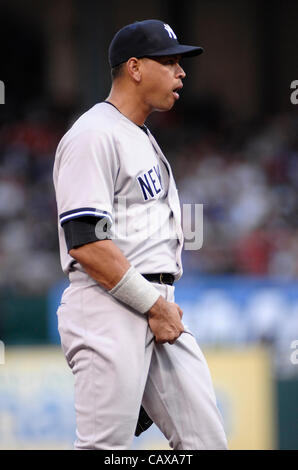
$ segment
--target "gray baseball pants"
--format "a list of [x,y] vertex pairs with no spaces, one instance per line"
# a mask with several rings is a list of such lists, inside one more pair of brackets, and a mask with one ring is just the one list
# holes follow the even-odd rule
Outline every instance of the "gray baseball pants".
[[[78,270],[70,274],[70,286],[64,291],[58,311],[58,325],[63,352],[74,375],[75,391],[76,433],[75,449],[89,449],[120,450],[129,449],[132,443],[141,403],[150,417],[168,440],[171,448],[177,450],[226,449],[227,443],[221,416],[216,405],[215,396],[207,363],[194,337],[187,329],[174,344],[155,344],[146,316],[138,313],[116,300],[90,277]],[[155,284],[155,286],[168,301],[174,302],[174,286]]]

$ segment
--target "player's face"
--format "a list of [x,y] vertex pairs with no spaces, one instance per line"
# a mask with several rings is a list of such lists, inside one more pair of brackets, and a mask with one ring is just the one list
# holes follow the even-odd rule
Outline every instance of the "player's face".
[[170,56],[151,58],[143,58],[142,68],[143,72],[142,77],[142,85],[143,99],[151,110],[166,111],[172,108],[174,104],[179,98],[179,92],[183,86],[182,81],[186,75],[179,63],[181,56],[175,55],[177,56]]

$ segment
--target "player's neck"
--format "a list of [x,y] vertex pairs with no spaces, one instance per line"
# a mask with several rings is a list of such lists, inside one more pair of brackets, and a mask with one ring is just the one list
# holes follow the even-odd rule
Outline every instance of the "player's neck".
[[113,104],[120,112],[130,120],[139,126],[143,126],[147,118],[150,113],[150,111],[142,101],[137,97],[135,93],[131,93],[129,90],[127,91],[120,90],[113,86],[109,95],[106,100]]

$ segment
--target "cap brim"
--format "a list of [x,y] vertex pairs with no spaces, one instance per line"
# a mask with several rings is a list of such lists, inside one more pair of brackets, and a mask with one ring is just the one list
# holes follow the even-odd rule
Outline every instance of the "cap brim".
[[170,48],[161,50],[159,51],[154,51],[154,53],[150,54],[146,54],[147,57],[159,57],[171,55],[180,55],[183,57],[193,57],[201,54],[205,50],[201,47],[192,46],[184,45],[176,44],[176,45]]

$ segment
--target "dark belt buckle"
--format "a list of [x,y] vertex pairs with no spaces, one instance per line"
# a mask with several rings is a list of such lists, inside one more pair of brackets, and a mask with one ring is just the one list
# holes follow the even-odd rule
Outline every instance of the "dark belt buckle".
[[160,280],[159,278],[160,284],[165,284],[163,281],[163,273],[160,273]]

